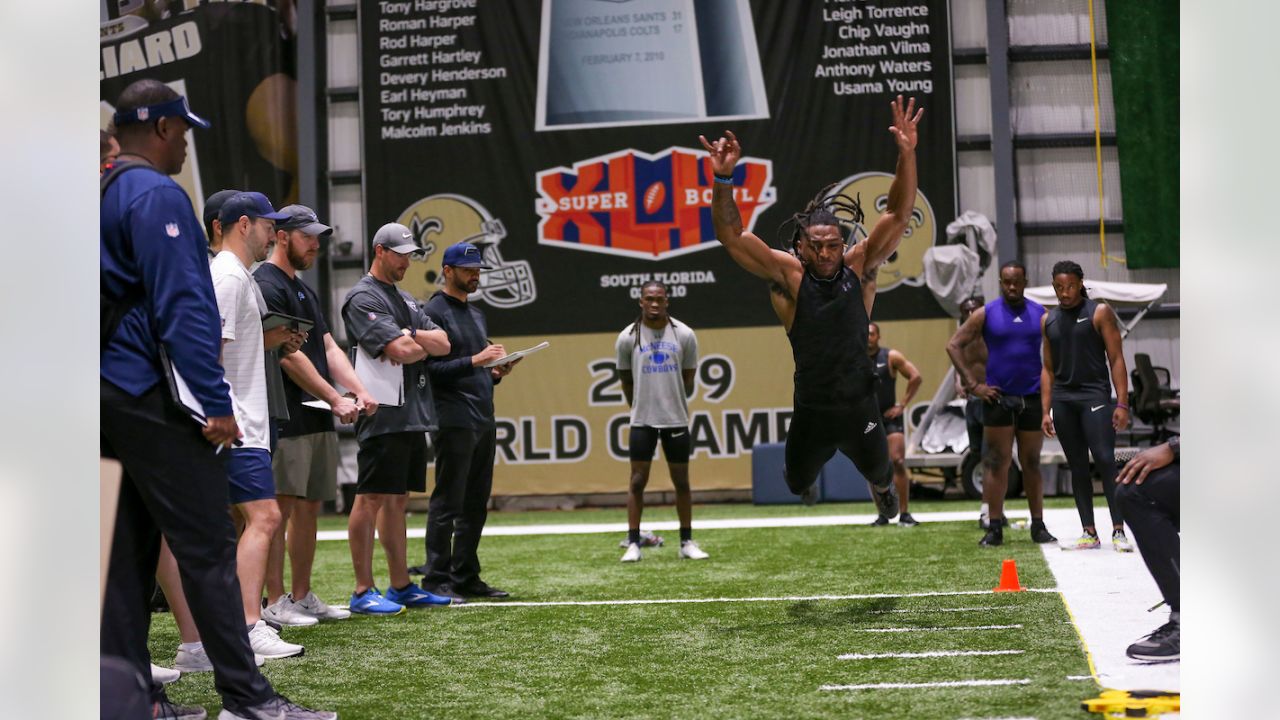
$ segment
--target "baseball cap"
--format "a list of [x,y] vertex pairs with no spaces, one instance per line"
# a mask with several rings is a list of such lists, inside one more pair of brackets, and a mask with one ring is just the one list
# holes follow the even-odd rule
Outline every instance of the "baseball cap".
[[185,96],[180,95],[168,101],[115,112],[113,116],[113,123],[117,126],[154,121],[161,117],[183,117],[191,126],[206,129],[212,127],[210,122],[191,111]]
[[373,240],[373,246],[382,246],[401,255],[410,254],[420,254],[424,252],[414,241],[413,233],[404,225],[397,223],[387,223],[378,229]]
[[466,242],[459,242],[447,248],[443,255],[442,266],[467,267],[472,267],[491,270],[491,266],[484,264],[481,251],[473,244]]
[[322,236],[333,234],[333,228],[319,222],[316,212],[308,207],[300,204],[293,204],[280,209],[280,213],[288,216],[288,219],[278,222],[275,227],[279,230],[297,230],[307,234]]
[[203,222],[207,232],[212,233],[212,224],[213,220],[218,219],[220,210],[228,199],[242,192],[241,190],[231,189],[225,189],[217,192],[210,196],[205,202],[202,217]]
[[252,219],[263,218],[275,221],[287,220],[290,216],[275,211],[266,196],[257,192],[241,192],[226,199],[219,212],[218,219],[225,226],[235,223],[241,216],[247,216]]

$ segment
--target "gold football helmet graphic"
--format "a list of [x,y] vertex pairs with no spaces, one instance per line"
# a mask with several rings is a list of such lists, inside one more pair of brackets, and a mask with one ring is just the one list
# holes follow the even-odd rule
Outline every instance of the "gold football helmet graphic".
[[[914,286],[922,285],[924,272],[923,255],[935,242],[936,222],[932,207],[922,191],[917,191],[915,203],[902,240],[894,254],[877,271],[877,292],[883,292],[903,283]],[[852,201],[859,196],[865,219],[853,229],[853,237],[858,241],[863,241],[885,211],[888,203],[888,193],[894,176],[881,172],[866,172],[851,176],[837,183],[829,196],[841,195]]]
[[469,242],[479,248],[489,269],[481,270],[479,290],[470,297],[500,308],[516,307],[533,302],[536,298],[536,288],[528,261],[506,261],[497,247],[506,236],[506,230],[500,219],[493,218],[485,208],[473,199],[455,194],[437,194],[420,199],[408,207],[396,221],[409,228],[417,242],[425,251],[421,260],[413,260],[401,286],[415,297],[425,301],[440,287],[444,280],[442,262],[445,249],[459,242]]

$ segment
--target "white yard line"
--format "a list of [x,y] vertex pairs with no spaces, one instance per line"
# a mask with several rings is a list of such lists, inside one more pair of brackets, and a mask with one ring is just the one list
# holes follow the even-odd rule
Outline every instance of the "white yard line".
[[1011,605],[1009,606],[982,606],[955,608],[947,608],[927,609],[929,608],[875,610],[867,611],[867,614],[885,614],[961,612],[996,611],[1015,611],[1022,610],[1023,608]]
[[837,691],[883,689],[917,689],[967,687],[1019,685],[1030,685],[1030,679],[1000,679],[998,680],[968,680],[916,683],[883,683],[852,685],[822,685],[819,689],[825,691]]
[[[876,514],[748,518],[695,520],[692,527],[696,530],[809,527],[867,524],[876,519]],[[626,522],[610,523],[580,523],[490,526],[484,528],[482,535],[486,537],[501,536],[626,533],[628,529]],[[936,522],[975,521],[977,514],[973,510],[912,514],[921,523]],[[644,529],[655,531],[677,531],[679,526],[678,521],[644,522]],[[328,541],[348,539],[345,530],[318,531],[316,539]],[[417,527],[408,529],[407,538],[421,538],[425,536],[425,528]],[[1018,519],[1018,513],[1006,513],[1012,519]]]
[[[508,601],[470,602],[449,607],[460,609],[573,606],[622,606],[680,604],[772,602],[831,601],[848,600],[938,597],[990,594],[990,590],[958,591],[893,594],[885,593],[865,594],[755,597],[683,598],[653,599],[626,599],[583,601]],[[1056,588],[1028,588],[1027,592],[1056,593]],[[905,630],[926,630],[930,628],[914,628]],[[953,628],[935,628],[939,630],[957,629]],[[997,627],[1022,627],[1016,626],[992,626]]]
[[960,651],[935,651],[908,653],[847,654],[839,655],[837,659],[844,660],[885,659],[904,659],[969,656],[991,656],[1024,654],[1025,650],[962,650]]
[[[1054,544],[1043,545],[1042,550],[1093,663],[1099,685],[1109,689],[1159,689],[1180,692],[1180,663],[1152,664],[1133,661],[1124,654],[1127,646],[1154,630],[1167,620],[1168,608],[1146,612],[1162,598],[1139,553],[1117,553],[1104,538],[1103,547],[1096,550],[1062,551]],[[1078,514],[1072,509],[1046,510],[1045,519],[1049,530],[1060,539],[1076,538],[1081,531]],[[1100,525],[1109,525],[1105,499],[1096,498],[1095,516]]]
[[1004,625],[966,626],[944,627],[916,627],[894,628],[853,628],[849,630],[855,632],[888,633],[931,632],[1000,630],[1020,629],[1024,626],[1020,624]]

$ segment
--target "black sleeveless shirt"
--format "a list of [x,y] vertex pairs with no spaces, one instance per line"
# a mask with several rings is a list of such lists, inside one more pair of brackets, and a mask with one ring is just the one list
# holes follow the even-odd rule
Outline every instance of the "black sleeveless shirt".
[[805,271],[799,288],[793,324],[788,335],[792,348],[795,366],[794,383],[794,406],[822,410],[845,410],[874,391],[875,379],[874,367],[867,353],[868,324],[859,277],[843,265],[832,280],[818,280]]
[[874,359],[875,366],[874,371],[878,381],[877,389],[878,409],[882,414],[896,404],[896,379],[893,375],[892,369],[889,365],[889,348],[880,347]]
[[1054,371],[1053,398],[1066,400],[1109,400],[1111,395],[1110,372],[1103,339],[1092,323],[1098,302],[1086,298],[1078,307],[1070,309],[1056,308],[1048,313],[1045,328]]

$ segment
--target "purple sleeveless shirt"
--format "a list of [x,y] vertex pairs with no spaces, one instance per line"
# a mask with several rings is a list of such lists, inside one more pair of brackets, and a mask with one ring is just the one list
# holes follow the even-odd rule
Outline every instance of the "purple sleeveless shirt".
[[1046,311],[1043,306],[1026,298],[1021,311],[1016,312],[1000,297],[986,304],[983,337],[988,349],[988,359],[986,367],[986,385],[998,387],[1004,395],[1027,395],[1039,393],[1042,367],[1041,356],[1042,339],[1040,321]]

